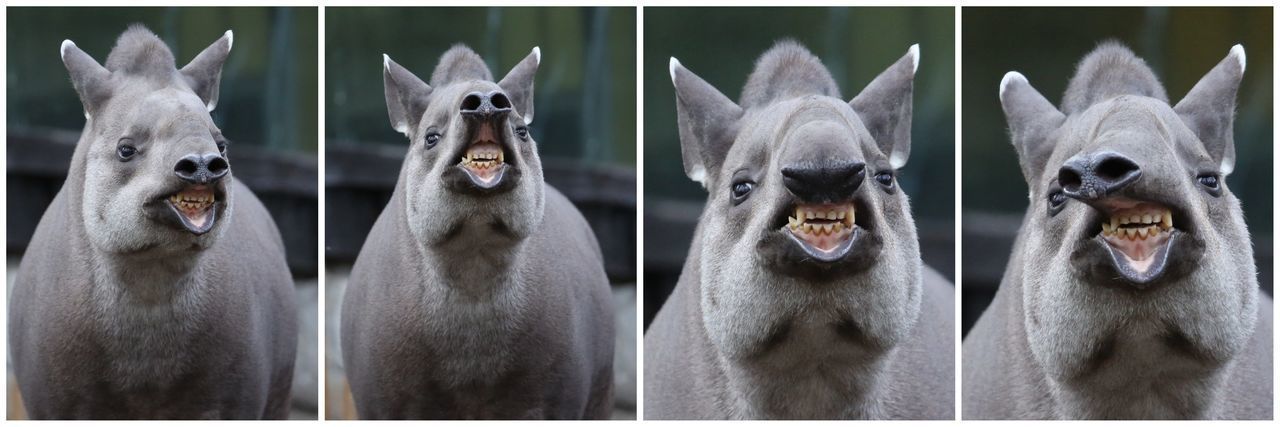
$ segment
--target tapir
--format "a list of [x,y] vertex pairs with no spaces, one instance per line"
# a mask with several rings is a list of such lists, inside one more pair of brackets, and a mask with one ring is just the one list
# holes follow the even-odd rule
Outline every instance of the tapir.
[[954,287],[936,272],[923,265],[907,197],[896,177],[909,158],[914,76],[921,56],[917,44],[880,74],[850,101],[846,102],[822,61],[796,42],[780,41],[759,58],[736,104],[672,57],[669,69],[677,97],[677,119],[684,169],[689,178],[701,184],[709,194],[677,285],[649,327],[644,340],[644,415],[646,419],[954,419]]
[[1233,124],[1236,96],[1247,63],[1243,46],[1237,45],[1172,107],[1162,85],[1144,61],[1118,42],[1104,42],[1081,60],[1060,105],[1057,109],[1018,72],[1006,73],[998,90],[1020,166],[1029,188],[1029,203],[996,297],[963,341],[962,416],[967,419],[1270,419],[1272,415],[1272,301],[1259,288],[1250,239],[1239,203],[1226,183],[1235,163]]
[[382,63],[386,102],[392,127],[410,140],[393,195],[369,233],[353,267],[343,301],[340,332],[343,360],[358,415],[362,419],[607,419],[612,411],[614,323],[611,295],[598,242],[584,217],[563,194],[546,184],[532,131],[534,77],[542,55],[537,47],[496,83],[480,56],[461,44],[442,54],[428,84],[384,54]]
[[221,69],[233,44],[230,30],[179,70],[165,42],[137,24],[120,35],[104,67],[67,39],[59,51],[85,111],[86,123],[72,157],[67,179],[42,217],[18,268],[9,301],[8,331],[10,360],[27,413],[35,419],[245,419],[284,418],[288,415],[297,336],[294,290],[280,234],[268,211],[249,189],[232,177],[225,137],[209,116],[217,103]]

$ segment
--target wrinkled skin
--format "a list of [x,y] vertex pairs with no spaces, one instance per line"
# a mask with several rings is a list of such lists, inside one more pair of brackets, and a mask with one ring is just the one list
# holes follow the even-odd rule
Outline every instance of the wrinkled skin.
[[[952,359],[942,356],[952,345],[952,285],[923,267],[907,198],[894,177],[909,155],[912,82],[919,56],[915,46],[849,102],[842,100],[826,68],[802,46],[784,41],[761,56],[738,104],[734,103],[673,59],[671,69],[678,100],[679,123],[686,173],[710,192],[680,283],[646,334],[645,355],[646,419],[720,418],[743,419],[951,418]],[[853,206],[848,215],[857,226],[850,234],[801,237],[787,228],[796,209],[803,206]]]
[[[296,318],[292,284],[279,232],[264,207],[248,189],[232,179],[225,157],[225,142],[208,114],[216,106],[221,67],[231,48],[230,31],[179,71],[165,44],[142,27],[132,27],[121,36],[104,68],[68,40],[60,52],[86,111],[87,123],[72,159],[67,181],[41,219],[17,273],[9,305],[9,347],[12,364],[28,415],[36,419],[254,419],[287,417],[296,345]],[[213,197],[203,214],[183,214],[171,198],[185,194]],[[182,162],[192,158],[212,159],[204,166]]]
[[[461,45],[443,54],[429,85],[389,58],[384,58],[384,81],[391,125],[411,140],[393,197],[375,224],[355,264],[343,302],[341,340],[346,371],[359,416],[364,419],[564,419],[607,418],[612,408],[613,313],[600,247],[584,218],[562,194],[544,183],[536,145],[527,130],[533,119],[533,79],[541,53],[536,49],[496,84],[480,57]],[[497,167],[473,169],[466,159],[473,154],[502,152]]]
[[[1109,418],[1138,419],[1269,418],[1271,410],[1271,301],[1258,287],[1250,242],[1239,203],[1225,182],[1235,161],[1231,125],[1237,87],[1244,71],[1244,51],[1238,46],[1173,107],[1153,73],[1125,47],[1105,43],[1083,60],[1059,111],[1038,94],[1019,73],[1010,73],[1001,86],[1001,97],[1032,200],[996,301],[965,340],[965,418]],[[1120,249],[1148,239],[1106,240],[1098,234],[1117,210],[1139,202],[1161,207],[1172,214],[1171,226],[1159,235],[1169,240],[1141,263]]]

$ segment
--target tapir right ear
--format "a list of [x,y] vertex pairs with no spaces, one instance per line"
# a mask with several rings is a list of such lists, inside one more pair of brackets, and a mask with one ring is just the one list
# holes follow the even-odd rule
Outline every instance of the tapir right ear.
[[408,136],[412,127],[417,124],[426,110],[432,88],[412,73],[392,60],[384,53],[384,92],[391,124],[396,131]]
[[677,117],[684,169],[689,178],[706,186],[707,174],[717,172],[734,141],[743,110],[737,104],[692,72],[684,68],[674,56],[670,61],[669,69],[677,99]]
[[1028,182],[1033,182],[1039,177],[1052,153],[1052,143],[1049,139],[1050,135],[1064,123],[1066,117],[1044,97],[1032,87],[1024,76],[1017,72],[1010,72],[1005,75],[1000,84],[999,95],[1009,126],[1013,144],[1018,155],[1022,171]]
[[219,96],[220,78],[223,66],[230,53],[233,43],[233,34],[231,30],[227,30],[224,35],[207,47],[179,71],[192,89],[204,103],[208,111],[212,112],[216,107]]
[[111,95],[109,81],[111,73],[90,56],[77,47],[71,40],[63,40],[60,49],[60,55],[69,73],[72,83],[80,98],[85,110],[86,118],[95,114]]

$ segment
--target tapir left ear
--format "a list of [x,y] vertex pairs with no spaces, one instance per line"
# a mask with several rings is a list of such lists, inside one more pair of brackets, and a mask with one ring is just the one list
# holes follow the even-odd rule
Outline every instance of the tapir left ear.
[[527,56],[504,76],[498,84],[506,93],[511,100],[517,113],[521,115],[526,125],[531,124],[534,116],[534,105],[533,101],[534,89],[534,78],[540,62],[540,48],[535,46]]
[[867,128],[882,152],[888,155],[891,166],[896,169],[905,165],[910,154],[913,87],[914,76],[919,64],[919,49],[917,44],[911,46],[905,55],[879,75],[856,96],[849,103]]
[[187,83],[206,105],[208,111],[212,112],[216,107],[219,95],[219,87],[222,68],[230,52],[233,42],[233,34],[231,30],[227,30],[224,35],[200,53],[189,63],[183,67],[180,71]]
[[1243,47],[1238,44],[1231,48],[1229,54],[1202,78],[1174,108],[1184,122],[1199,138],[1212,158],[1219,164],[1219,172],[1224,175],[1230,174],[1234,167],[1235,159],[1233,133],[1233,125],[1237,93],[1245,70],[1246,58]]

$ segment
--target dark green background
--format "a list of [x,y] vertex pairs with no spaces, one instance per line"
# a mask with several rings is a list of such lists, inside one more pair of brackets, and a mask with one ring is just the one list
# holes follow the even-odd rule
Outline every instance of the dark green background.
[[495,79],[499,79],[536,46],[541,47],[542,59],[535,81],[535,120],[531,127],[541,155],[631,166],[635,165],[635,8],[579,8],[557,7],[529,8],[366,8],[326,7],[326,134],[329,143],[366,143],[407,144],[405,137],[393,130],[389,124],[383,90],[382,57],[383,52],[427,82],[441,54],[452,45],[463,42],[485,59]]

